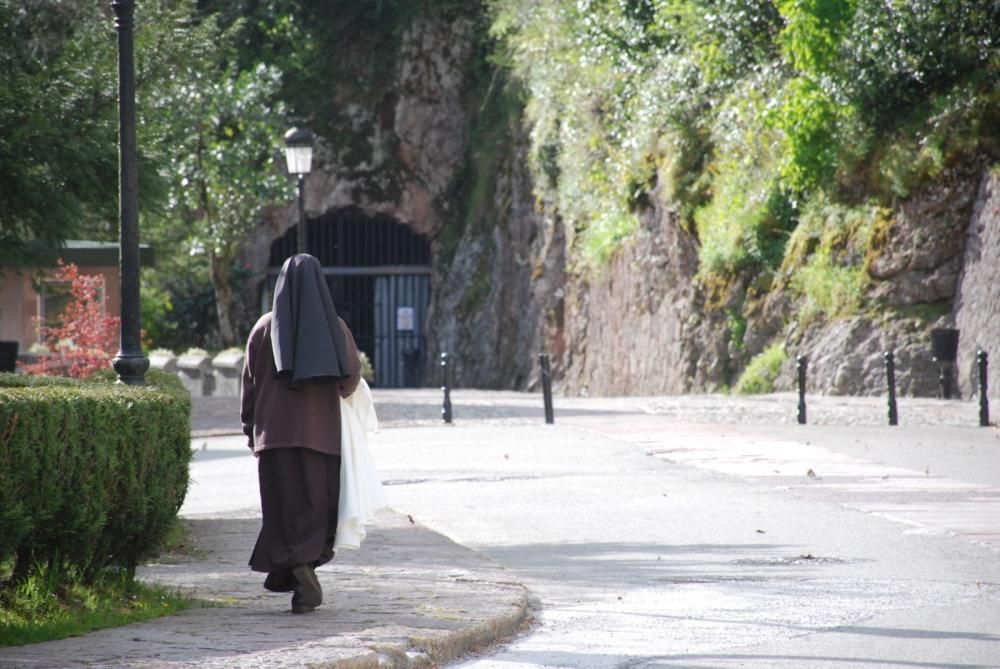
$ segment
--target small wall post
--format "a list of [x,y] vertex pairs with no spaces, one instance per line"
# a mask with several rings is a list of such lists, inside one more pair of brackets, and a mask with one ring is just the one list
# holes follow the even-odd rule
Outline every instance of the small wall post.
[[545,419],[546,424],[554,424],[554,415],[551,384],[551,375],[549,358],[547,354],[543,353],[539,355],[543,395]]
[[798,412],[797,419],[799,424],[806,424],[806,404],[805,400],[806,378],[808,360],[806,355],[797,355],[796,360],[798,391]]
[[894,352],[891,350],[884,353],[887,382],[888,396],[888,419],[890,427],[898,425],[898,417],[896,399],[895,374],[895,369]]
[[987,388],[987,382],[988,360],[986,351],[979,349],[976,356],[978,372],[979,400],[979,423],[981,427],[985,427],[989,426],[989,408]]
[[440,357],[440,364],[442,376],[442,389],[443,393],[442,416],[443,422],[447,424],[452,424],[452,406],[450,398],[449,373],[448,367],[449,365],[449,353],[443,352]]

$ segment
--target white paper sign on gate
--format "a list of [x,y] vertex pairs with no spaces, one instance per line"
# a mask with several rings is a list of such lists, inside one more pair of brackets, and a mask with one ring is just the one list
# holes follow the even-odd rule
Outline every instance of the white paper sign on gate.
[[397,307],[397,312],[396,327],[397,331],[414,331],[414,307]]

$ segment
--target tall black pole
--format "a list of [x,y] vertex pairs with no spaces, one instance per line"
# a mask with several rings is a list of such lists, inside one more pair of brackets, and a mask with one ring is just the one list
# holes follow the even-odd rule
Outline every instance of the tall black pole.
[[884,356],[887,379],[888,401],[888,421],[890,426],[894,426],[898,425],[898,418],[896,397],[895,368],[894,354],[892,350],[884,352]]
[[137,144],[136,138],[133,30],[134,0],[113,0],[111,4],[114,12],[117,35],[119,93],[120,237],[120,283],[121,305],[120,350],[112,362],[120,382],[132,385],[142,384],[149,362],[141,348],[139,254]]
[[452,424],[452,406],[450,396],[449,371],[448,369],[449,361],[449,353],[443,352],[440,356],[440,363],[442,374],[442,389],[443,393],[442,414],[443,423]]
[[539,355],[543,393],[544,414],[546,424],[554,424],[554,413],[552,396],[550,363],[548,354],[543,353]]
[[307,253],[307,236],[304,200],[304,174],[297,174],[297,181],[298,211],[297,250],[299,254]]
[[985,427],[989,426],[989,413],[988,390],[987,378],[988,364],[988,357],[986,351],[979,349],[977,353],[978,383],[979,387],[979,408],[980,426]]
[[806,355],[798,355],[796,358],[797,376],[798,392],[798,409],[797,420],[799,424],[806,424],[806,403],[805,399],[806,385],[806,377],[808,361]]

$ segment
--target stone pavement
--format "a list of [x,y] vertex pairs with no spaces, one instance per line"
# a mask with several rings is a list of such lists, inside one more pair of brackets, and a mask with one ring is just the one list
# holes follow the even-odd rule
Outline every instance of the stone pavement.
[[343,551],[317,572],[325,590],[325,603],[313,613],[295,616],[289,612],[289,595],[265,592],[261,587],[261,575],[250,572],[245,562],[259,529],[259,519],[230,517],[188,520],[196,554],[167,559],[142,567],[138,576],[144,581],[172,586],[214,605],[122,628],[104,630],[81,637],[15,648],[0,648],[0,667],[20,668],[91,667],[137,668],[182,667],[214,668],[251,667],[409,667],[432,666],[515,633],[529,618],[528,594],[522,586],[506,581],[504,572],[479,555],[413,523],[404,515],[389,511],[382,515],[360,551]]
[[289,612],[289,595],[269,593],[261,589],[261,575],[252,573],[245,564],[259,528],[259,518],[214,518],[187,520],[193,541],[199,548],[193,555],[167,558],[139,569],[142,581],[173,586],[213,605],[127,627],[104,630],[81,637],[15,648],[0,648],[0,667],[20,668],[91,667],[137,668],[170,667],[228,668],[235,667],[409,667],[432,666],[516,633],[530,617],[527,592],[484,558],[418,525],[400,513],[386,512],[359,552],[343,551],[333,561],[317,570],[325,591],[325,603],[313,613],[295,616]]

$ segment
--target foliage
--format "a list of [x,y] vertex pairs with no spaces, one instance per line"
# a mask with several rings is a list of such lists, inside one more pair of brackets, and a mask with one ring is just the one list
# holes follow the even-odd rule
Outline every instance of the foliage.
[[[28,242],[35,238],[55,247],[65,240],[82,237],[110,241],[116,237],[118,214],[118,118],[116,58],[111,5],[77,0],[0,0],[0,25],[6,38],[0,48],[0,183],[0,266],[39,261]],[[185,76],[188,63],[218,63],[218,36],[211,33],[212,23],[201,20],[193,0],[172,3],[137,3],[135,37],[140,202],[142,215],[162,211],[167,204],[168,165],[180,148],[166,143],[159,120],[167,110],[158,103],[173,99],[172,90],[197,87],[198,83]]]
[[[1000,5],[972,0],[908,2],[865,0],[491,0],[492,33],[502,44],[498,57],[523,84],[532,143],[531,162],[542,200],[566,219],[574,256],[582,266],[602,265],[630,233],[636,213],[656,196],[678,211],[701,241],[701,275],[731,282],[776,268],[804,207],[818,197],[851,204],[869,198],[886,205],[956,161],[985,154],[987,163],[1000,155]],[[835,258],[819,256],[813,266],[817,276],[844,266]],[[843,282],[854,285],[855,272]]]
[[[280,71],[240,45],[250,31],[239,18],[243,3],[223,3],[228,11],[224,24],[194,0],[164,3],[136,3],[135,40],[141,221],[143,239],[155,246],[164,268],[144,272],[148,288],[143,307],[154,336],[176,346],[179,340],[216,329],[230,339],[231,274],[238,274],[234,255],[264,206],[289,199],[292,191],[282,165],[274,163],[286,123],[284,107],[277,98]],[[116,60],[110,6],[74,0],[27,3],[23,0],[0,0],[0,26],[9,37],[0,48],[0,217],[0,265],[37,262],[27,241],[37,238],[55,247],[68,238],[114,239],[117,227],[118,178]],[[277,2],[286,10],[266,32],[278,44],[286,44],[295,33],[291,2]],[[218,327],[202,326],[207,308]]]
[[209,254],[233,256],[231,249],[256,222],[256,217],[265,204],[293,196],[292,191],[280,157],[283,107],[274,99],[281,75],[272,68],[260,64],[252,70],[241,72],[232,77],[218,77],[201,85],[177,91],[169,106],[175,116],[168,120],[171,143],[178,157],[173,164],[178,180],[172,185],[171,204],[179,212],[203,221],[201,242]]
[[734,388],[735,392],[742,394],[760,394],[773,392],[775,382],[779,374],[781,367],[787,359],[787,353],[783,343],[779,342],[773,344],[753,358],[741,375]]
[[[154,345],[181,351],[190,346],[216,347],[218,342],[217,331],[218,327],[214,291],[209,279],[204,256],[192,256],[186,253],[180,253],[173,257],[159,261],[155,272],[143,272],[143,292],[149,291],[164,301],[157,303],[143,302],[143,325],[150,328],[150,337]],[[169,300],[169,308],[158,309],[159,305],[165,306]],[[169,243],[161,243],[160,249]]]
[[56,246],[64,239],[90,231],[107,234],[107,225],[117,212],[117,175],[115,51],[108,47],[107,31],[111,24],[108,9],[80,0],[30,2],[23,0],[0,0],[0,32],[5,36],[0,51],[0,184],[0,267],[38,259],[27,242],[35,238]]
[[359,355],[361,363],[361,376],[369,383],[374,383],[374,371],[370,360],[367,355],[363,351],[359,351]]
[[223,31],[207,16],[197,31],[199,35],[193,46],[212,57],[183,60],[178,76],[190,83],[157,91],[153,107],[158,110],[161,142],[171,148],[169,163],[169,208],[162,226],[179,223],[188,234],[184,241],[196,256],[203,252],[214,291],[220,335],[224,345],[238,341],[231,317],[235,304],[231,275],[240,248],[259,221],[265,206],[292,198],[293,191],[280,155],[285,124],[285,108],[277,97],[281,75],[275,67],[259,62],[238,70],[232,44],[241,24],[237,23]]
[[857,313],[861,306],[865,281],[864,271],[861,267],[837,265],[831,258],[829,252],[824,249],[814,253],[807,265],[792,277],[792,288],[807,299],[800,313],[800,318],[809,319],[819,315],[830,317],[847,316]]
[[[147,279],[142,284],[140,295],[141,314],[140,319],[149,341],[159,343],[163,341],[168,337],[170,332],[179,326],[173,318],[174,305],[170,293]],[[147,277],[152,273],[146,272]]]
[[849,316],[860,311],[866,280],[865,259],[874,230],[886,226],[888,213],[885,209],[872,205],[849,207],[832,203],[821,197],[809,203],[803,214],[800,223],[792,236],[782,269],[785,274],[790,276],[790,285],[795,294],[805,298],[800,317],[808,319],[822,315],[828,318]]
[[66,265],[60,260],[52,278],[70,284],[71,298],[64,311],[61,325],[49,328],[39,325],[48,353],[39,357],[35,363],[23,365],[22,370],[25,374],[67,376],[75,378],[84,378],[101,369],[108,369],[118,349],[119,317],[107,315],[105,304],[103,276],[81,274],[77,266],[71,263]]
[[82,382],[67,378],[0,374],[0,564],[11,564],[10,580],[3,587],[17,587],[34,570],[45,568],[59,582],[72,576],[92,583],[107,567],[122,567],[131,575],[138,560],[156,548],[173,522],[187,489],[190,456],[190,398],[177,377],[152,370],[145,375],[150,387],[135,387],[112,383],[113,371],[105,370]]
[[909,0],[905,2],[877,0],[854,0],[857,6],[850,32],[844,36],[840,52],[841,82],[863,122],[877,132],[892,129],[903,115],[978,75],[996,82],[1000,41],[1000,4],[978,0],[951,0],[946,3],[935,0]]

